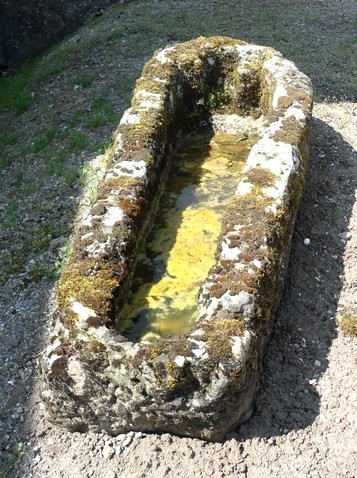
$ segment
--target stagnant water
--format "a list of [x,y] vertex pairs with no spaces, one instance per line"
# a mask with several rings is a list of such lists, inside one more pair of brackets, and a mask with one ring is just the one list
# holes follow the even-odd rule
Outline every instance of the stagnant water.
[[186,332],[197,315],[197,297],[200,285],[206,278],[211,267],[214,263],[218,237],[221,229],[221,222],[228,200],[233,194],[237,186],[252,143],[252,139],[239,141],[235,135],[217,134],[212,137],[199,138],[178,148],[172,160],[169,176],[159,202],[156,214],[145,244],[138,256],[133,278],[130,298],[117,315],[118,332],[135,341],[150,337],[171,337]]

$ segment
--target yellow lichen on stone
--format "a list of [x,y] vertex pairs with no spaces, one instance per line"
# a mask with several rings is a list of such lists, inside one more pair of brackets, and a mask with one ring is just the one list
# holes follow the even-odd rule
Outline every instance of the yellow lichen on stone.
[[276,180],[278,179],[276,175],[269,170],[260,166],[255,166],[257,167],[251,168],[247,171],[246,176],[247,180],[251,183],[257,188],[263,188],[273,186]]
[[357,335],[357,316],[352,314],[344,314],[341,318],[339,322],[339,325],[344,334],[349,336],[352,337],[356,337]]
[[305,133],[302,129],[297,119],[291,116],[282,120],[282,126],[272,137],[275,141],[279,141],[294,145],[299,145],[303,142]]
[[[215,262],[216,241],[212,241],[212,236],[218,237],[221,225],[219,215],[213,211],[205,209],[201,210],[187,209],[182,214],[182,226],[177,232],[176,239],[167,259],[166,273],[158,282],[143,284],[136,293],[134,303],[124,307],[123,316],[131,317],[149,309],[156,311],[156,318],[152,323],[155,332],[163,336],[170,335],[176,335],[186,328],[190,323],[192,316],[196,311],[196,298],[199,286],[207,275],[210,268]],[[171,308],[175,309],[177,316],[167,320],[167,301]],[[157,241],[159,245],[165,238],[158,236]],[[167,234],[166,230],[161,234]],[[176,234],[175,230],[171,233]]]
[[[216,259],[217,242],[221,231],[221,222],[224,211],[224,205],[237,186],[249,149],[248,142],[237,142],[233,135],[217,134],[208,141],[202,140],[179,148],[176,154],[178,167],[172,186],[174,192],[164,191],[168,198],[161,211],[159,206],[158,218],[145,250],[138,257],[137,273],[133,276],[137,284],[130,300],[118,314],[118,331],[134,338],[133,332],[127,332],[133,328],[135,336],[142,335],[145,340],[150,337],[149,332],[165,337],[177,336],[187,330],[197,314],[197,296],[201,284],[207,276]],[[152,277],[145,279],[147,268],[146,263],[157,270]],[[177,197],[175,205],[170,203],[170,194]]]

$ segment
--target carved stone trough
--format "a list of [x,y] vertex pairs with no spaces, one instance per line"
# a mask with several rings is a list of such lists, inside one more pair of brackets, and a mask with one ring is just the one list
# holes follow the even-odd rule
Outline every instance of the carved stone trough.
[[[70,259],[58,283],[56,295],[55,327],[42,359],[42,395],[52,420],[74,431],[104,431],[113,435],[133,430],[166,432],[209,440],[221,440],[225,434],[250,417],[261,371],[263,358],[283,284],[296,215],[303,187],[308,156],[309,128],[312,104],[312,91],[309,79],[277,51],[228,38],[213,37],[199,39],[169,47],[157,52],[144,68],[142,76],[137,82],[131,106],[125,113],[115,134],[115,142],[95,202],[81,214],[74,233]],[[145,234],[160,183],[178,131],[184,129],[200,104],[218,88],[228,92],[231,100],[229,107],[221,115],[208,110],[213,128],[226,127],[234,132],[242,116],[260,124],[258,140],[251,150],[242,176],[225,212],[214,264],[199,291],[197,318],[187,333],[171,339],[157,338],[134,342],[117,333],[115,327],[115,309],[121,307],[128,293],[132,269],[139,244]]]

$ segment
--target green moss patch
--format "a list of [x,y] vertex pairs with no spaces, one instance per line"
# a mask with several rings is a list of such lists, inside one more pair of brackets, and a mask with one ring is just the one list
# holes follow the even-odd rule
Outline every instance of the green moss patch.
[[244,322],[239,318],[216,320],[205,324],[204,329],[205,332],[201,339],[206,342],[208,347],[208,352],[211,359],[217,361],[228,360],[232,358],[232,337],[237,336],[242,336],[245,329]]
[[118,281],[113,270],[109,264],[103,264],[99,269],[97,264],[92,260],[82,261],[79,263],[69,263],[61,277],[57,289],[57,301],[59,309],[67,312],[73,320],[74,315],[71,306],[74,299],[84,306],[95,310],[104,321],[108,323],[110,314],[112,307],[113,291],[118,284]]

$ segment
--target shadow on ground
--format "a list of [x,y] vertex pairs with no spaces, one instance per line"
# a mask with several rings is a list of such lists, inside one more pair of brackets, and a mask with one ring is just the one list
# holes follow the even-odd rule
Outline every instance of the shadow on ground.
[[[295,229],[286,283],[272,336],[265,358],[264,370],[253,416],[250,421],[239,428],[237,440],[261,436],[268,438],[310,426],[319,414],[320,398],[315,387],[316,382],[326,371],[330,346],[337,334],[336,311],[343,280],[344,235],[352,212],[354,195],[351,160],[356,153],[352,147],[332,128],[320,120],[314,118],[312,132],[312,142],[310,152],[310,168]],[[310,245],[303,244],[306,238],[310,239]]]

